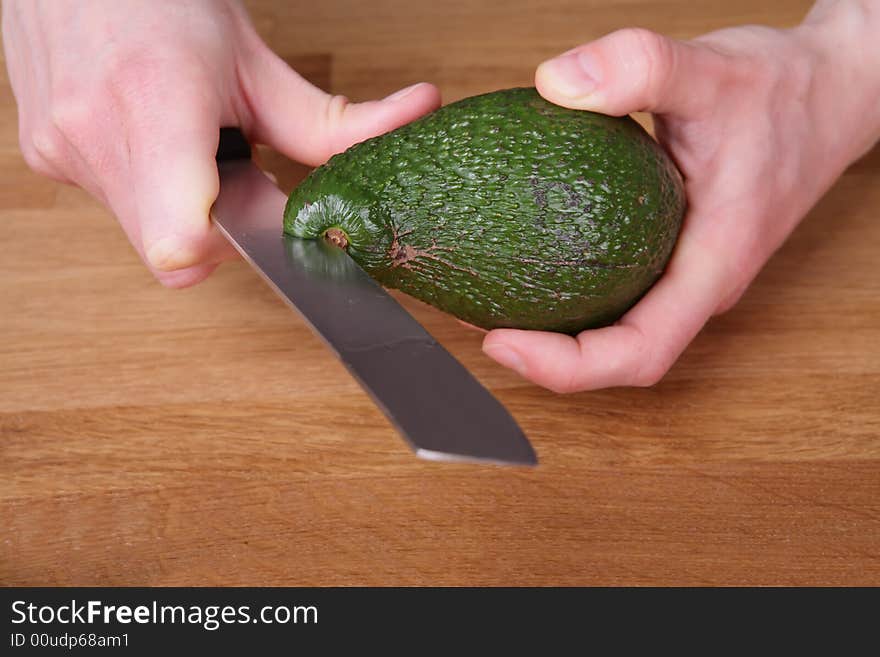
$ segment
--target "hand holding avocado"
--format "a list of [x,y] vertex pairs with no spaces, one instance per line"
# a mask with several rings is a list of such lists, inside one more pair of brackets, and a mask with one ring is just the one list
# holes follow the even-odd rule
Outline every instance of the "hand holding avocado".
[[622,30],[570,51],[539,66],[535,83],[542,96],[562,106],[619,115],[640,111],[653,112],[657,137],[672,155],[686,179],[688,210],[676,248],[664,275],[642,299],[613,326],[581,332],[576,338],[556,333],[499,329],[485,336],[484,352],[532,381],[555,391],[568,392],[626,385],[649,386],[659,381],[710,317],[732,307],[767,260],[848,165],[863,154],[880,138],[880,40],[880,3],[875,0],[819,1],[800,27],[787,31],[753,26],[717,31],[689,42],[679,42],[642,30]]
[[202,280],[235,251],[210,223],[208,212],[219,191],[215,157],[220,126],[239,126],[256,142],[268,144],[297,161],[316,165],[351,144],[396,127],[438,107],[438,90],[428,83],[412,86],[382,101],[351,104],[344,97],[325,94],[288,67],[259,37],[238,0],[127,0],[123,2],[7,0],[3,2],[3,40],[10,80],[18,103],[20,145],[26,161],[36,172],[83,187],[114,212],[135,249],[162,284],[182,288]]

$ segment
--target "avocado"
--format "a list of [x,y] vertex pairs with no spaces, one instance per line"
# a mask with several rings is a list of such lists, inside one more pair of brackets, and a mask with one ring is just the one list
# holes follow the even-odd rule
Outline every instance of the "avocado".
[[686,204],[682,176],[661,146],[633,119],[563,108],[545,101],[533,88],[514,88],[462,99],[389,133],[358,143],[313,171],[290,195],[284,213],[284,232],[300,238],[323,238],[345,250],[366,272],[385,287],[396,288],[476,326],[488,329],[506,327],[572,333],[613,323],[649,289],[664,270],[677,238]]

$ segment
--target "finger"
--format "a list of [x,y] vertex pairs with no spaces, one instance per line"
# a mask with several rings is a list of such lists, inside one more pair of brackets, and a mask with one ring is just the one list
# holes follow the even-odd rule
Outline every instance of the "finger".
[[380,101],[350,103],[344,96],[330,95],[314,86],[294,71],[281,59],[266,49],[255,56],[245,68],[248,72],[243,80],[253,114],[251,135],[256,141],[270,145],[293,159],[314,166],[323,163],[332,155],[344,150],[353,144],[386,132],[411,121],[439,106],[440,99],[438,90],[432,84],[420,83],[403,89]]
[[643,29],[631,28],[611,33],[593,42],[573,49],[541,64],[536,71],[535,82],[538,91],[549,101],[569,108],[590,110],[617,116],[642,111],[696,118],[711,110],[726,69],[730,66],[730,59],[707,46],[673,40]]
[[149,265],[160,271],[182,270],[196,265],[216,263],[234,256],[234,250],[210,221],[209,212],[219,190],[219,181],[215,158],[219,135],[220,115],[198,97],[178,98],[174,113],[162,112],[153,117],[149,111],[131,118],[128,129],[131,163],[127,178],[135,205],[131,210],[138,225],[144,254]]
[[503,329],[490,332],[484,340],[483,349],[486,354],[530,380],[557,392],[571,392],[617,386],[650,386],[659,381],[717,308],[719,299],[724,297],[729,287],[727,273],[720,259],[699,243],[683,235],[665,274],[640,302],[613,326],[583,332],[575,338],[561,334]]
[[27,39],[27,31],[22,29],[18,12],[22,9],[18,4],[3,3],[2,8],[2,32],[3,50],[6,60],[9,83],[16,103],[18,118],[18,132],[20,149],[25,162],[34,172],[64,183],[70,182],[70,178],[65,174],[49,159],[57,153],[57,141],[47,129],[36,130],[38,126],[50,126],[45,116],[47,103],[44,84],[40,84],[42,77],[36,74],[34,61],[43,55]]

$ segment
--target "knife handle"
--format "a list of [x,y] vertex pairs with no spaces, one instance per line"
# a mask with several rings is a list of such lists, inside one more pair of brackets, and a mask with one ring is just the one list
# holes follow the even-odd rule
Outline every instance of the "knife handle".
[[220,133],[216,159],[218,163],[232,160],[251,159],[252,154],[251,147],[244,135],[237,127],[224,127],[220,129]]

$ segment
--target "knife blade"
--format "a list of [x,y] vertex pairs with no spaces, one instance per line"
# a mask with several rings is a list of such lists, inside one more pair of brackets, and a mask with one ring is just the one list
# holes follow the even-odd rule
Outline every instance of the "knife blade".
[[250,148],[239,131],[223,128],[218,153],[220,191],[211,211],[211,219],[242,256],[292,308],[296,310],[348,369],[419,457],[431,460],[484,462],[498,464],[535,465],[538,461],[531,444],[505,407],[344,251],[321,240],[305,240],[283,234],[282,218],[287,196],[250,160]]

